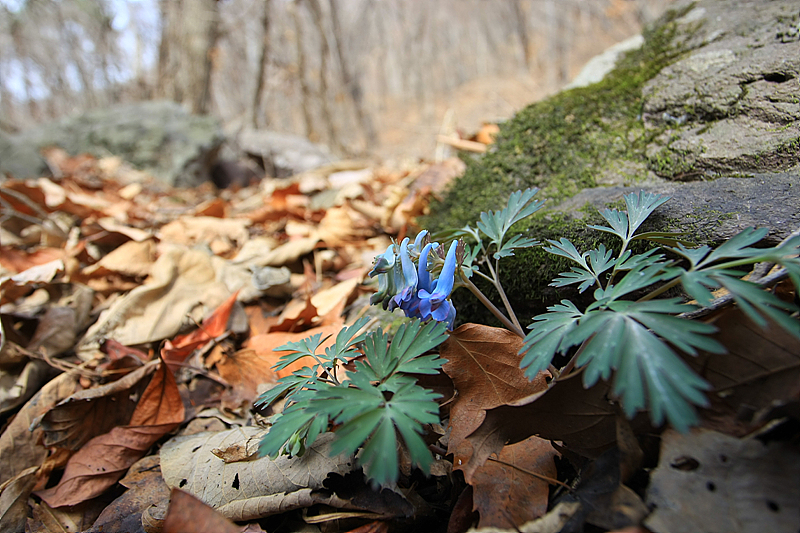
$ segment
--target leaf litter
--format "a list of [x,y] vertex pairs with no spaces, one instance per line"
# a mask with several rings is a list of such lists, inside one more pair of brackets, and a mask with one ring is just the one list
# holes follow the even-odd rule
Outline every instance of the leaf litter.
[[578,374],[561,380],[544,372],[529,382],[519,368],[521,339],[506,330],[471,324],[461,325],[440,348],[447,374],[419,381],[440,393],[443,425],[431,428],[425,439],[438,454],[432,478],[421,477],[401,449],[399,484],[379,491],[365,484],[353,456],[330,456],[324,435],[304,457],[257,458],[254,453],[264,414],[251,410],[253,399],[296,367],[271,370],[282,354],[273,348],[319,333],[329,344],[342,326],[367,313],[388,328],[397,318],[368,308],[367,270],[390,241],[415,233],[414,218],[426,212],[429,199],[465,168],[459,159],[401,170],[376,167],[324,168],[287,179],[268,179],[238,191],[216,191],[210,186],[172,191],[114,158],[73,157],[54,149],[46,157],[60,172],[59,179],[6,180],[0,190],[4,217],[0,227],[0,397],[3,407],[0,440],[0,531],[272,531],[281,523],[305,523],[304,530],[322,531],[330,521],[340,530],[383,531],[410,521],[427,530],[534,532],[581,531],[588,523],[602,530],[648,527],[652,531],[732,530],[789,530],[798,523],[797,448],[781,435],[798,423],[798,341],[776,326],[760,331],[730,308],[713,318],[729,354],[704,354],[686,361],[714,386],[710,407],[701,412],[701,428],[683,436],[636,419],[628,426],[604,381],[584,390]]

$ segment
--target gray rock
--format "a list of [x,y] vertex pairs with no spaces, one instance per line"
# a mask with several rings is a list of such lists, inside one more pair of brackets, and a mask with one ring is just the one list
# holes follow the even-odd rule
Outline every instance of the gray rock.
[[691,176],[724,174],[733,171],[758,171],[781,170],[800,162],[800,17],[797,1],[724,2],[707,0],[701,2],[678,22],[680,34],[692,50],[676,62],[665,68],[644,86],[643,118],[647,127],[668,127],[648,149],[648,156],[683,161],[665,177],[685,177],[689,168]]
[[274,177],[282,178],[317,168],[335,161],[334,157],[324,145],[316,144],[301,136],[285,133],[263,130],[245,129],[239,133],[237,141],[239,149],[258,162],[264,169],[266,173]]
[[701,243],[718,242],[729,239],[748,227],[763,227],[769,229],[769,233],[760,244],[774,246],[800,227],[800,172],[791,172],[768,174],[758,174],[747,177],[727,177],[709,181],[685,183],[670,182],[640,187],[601,187],[586,189],[558,205],[554,210],[572,214],[579,219],[583,215],[579,209],[588,203],[600,209],[623,199],[623,195],[642,190],[669,196],[670,200],[658,208],[652,216],[655,225],[666,230],[686,232]]
[[212,117],[191,115],[176,103],[165,101],[150,101],[92,110],[81,115],[37,127],[12,136],[9,145],[28,147],[24,158],[12,157],[6,160],[0,143],[0,172],[6,171],[18,178],[42,175],[47,170],[43,160],[30,157],[30,150],[38,151],[47,146],[59,146],[72,155],[87,153],[100,157],[110,155],[119,156],[137,168],[151,173],[159,179],[172,186],[192,186],[209,180],[209,173],[224,138],[218,121]]
[[0,182],[7,177],[37,177],[48,173],[47,165],[36,147],[26,140],[24,136],[8,134],[0,131]]

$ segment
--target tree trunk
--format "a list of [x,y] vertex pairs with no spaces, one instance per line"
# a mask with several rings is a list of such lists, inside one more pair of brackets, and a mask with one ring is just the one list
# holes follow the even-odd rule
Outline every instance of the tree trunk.
[[208,112],[210,101],[210,84],[213,53],[219,33],[219,14],[217,8],[217,0],[161,0],[161,6],[163,27],[159,53],[158,75],[156,95],[189,105],[192,112],[202,114]]
[[335,51],[338,61],[342,78],[342,82],[350,96],[352,100],[356,115],[357,120],[364,138],[367,151],[373,149],[377,141],[375,128],[371,119],[365,111],[363,101],[363,92],[357,75],[353,73],[343,51],[342,42],[342,33],[339,18],[338,0],[329,0],[333,30],[333,39]]
[[303,34],[302,22],[300,18],[299,7],[298,3],[292,3],[290,7],[295,29],[295,41],[297,57],[297,67],[302,99],[302,108],[306,137],[313,142],[319,141],[319,136],[314,127],[313,114],[311,109],[312,101],[311,91],[306,74],[306,58],[303,43],[304,39]]
[[261,104],[263,100],[263,95],[266,84],[265,81],[267,66],[269,59],[269,46],[270,38],[269,34],[270,20],[270,0],[265,0],[263,7],[262,21],[262,39],[259,57],[258,68],[256,76],[256,84],[253,95],[253,99],[251,121],[252,127],[257,128],[261,125],[259,120],[261,117]]
[[319,97],[321,101],[323,118],[327,131],[328,138],[326,143],[331,146],[341,149],[342,145],[341,141],[338,137],[330,107],[328,83],[327,84],[328,58],[330,54],[330,49],[327,36],[324,25],[321,6],[318,0],[307,0],[313,20],[320,37],[320,93]]

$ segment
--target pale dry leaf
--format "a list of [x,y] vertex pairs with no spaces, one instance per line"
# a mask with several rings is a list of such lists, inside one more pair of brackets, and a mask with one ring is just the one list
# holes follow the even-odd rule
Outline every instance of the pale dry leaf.
[[670,429],[663,433],[659,465],[653,473],[647,492],[647,503],[654,510],[644,523],[653,532],[703,531],[795,533],[800,522],[800,451],[789,443],[773,442],[767,445],[756,439],[739,439],[704,429],[697,429],[685,435]]
[[184,216],[163,226],[158,233],[159,238],[163,241],[191,246],[198,243],[211,243],[218,239],[225,240],[235,244],[241,245],[250,237],[247,229],[250,224],[249,220],[241,218],[235,218],[221,219],[216,217],[196,216]]
[[317,234],[322,241],[329,247],[339,247],[354,238],[356,234],[355,228],[353,227],[352,216],[346,207],[332,207],[327,211],[317,228]]
[[145,277],[150,274],[151,267],[155,260],[155,245],[152,239],[140,241],[128,241],[101,258],[97,263],[84,269],[82,274],[89,276],[106,271],[114,272],[133,277]]
[[39,442],[43,432],[41,428],[34,425],[34,421],[63,399],[71,395],[78,389],[79,385],[77,377],[68,373],[63,373],[51,380],[43,387],[24,405],[13,419],[5,428],[0,438],[0,483],[4,482],[27,468],[40,465],[47,455],[47,448]]
[[66,269],[64,263],[60,258],[49,262],[31,267],[19,273],[12,276],[0,279],[0,304],[11,302],[28,292],[28,286],[35,284],[46,284],[51,282],[61,273]]
[[124,224],[121,223],[110,217],[105,217],[97,220],[97,224],[104,230],[110,233],[117,233],[137,242],[145,241],[153,238],[153,234],[147,231]]
[[103,338],[113,338],[124,345],[137,345],[173,337],[197,310],[203,314],[203,308],[212,309],[216,307],[229,296],[231,291],[218,279],[210,254],[201,250],[178,247],[171,247],[153,264],[150,277],[141,285],[112,304],[89,329],[79,344],[77,350],[79,356],[92,357],[95,346]]
[[24,531],[28,513],[28,499],[37,479],[36,474],[38,467],[32,466],[20,472],[15,476],[0,485],[0,531],[7,532],[20,532]]
[[268,253],[259,260],[257,264],[260,266],[283,266],[293,262],[305,255],[313,251],[319,241],[318,237],[315,235],[308,237],[295,239],[282,244]]
[[7,413],[25,402],[51,378],[55,373],[54,369],[44,361],[38,360],[32,360],[22,365],[16,365],[21,370],[17,373],[14,368],[8,370],[0,369],[0,414]]
[[216,449],[227,449],[236,444],[244,445],[263,434],[263,429],[251,427],[242,427],[216,433],[204,433],[183,437],[175,437],[163,445],[161,452],[162,475],[169,486],[180,488],[196,496],[229,518],[237,520],[249,520],[287,510],[293,494],[300,492],[304,494],[323,487],[323,482],[331,471],[343,475],[355,469],[355,462],[352,456],[345,454],[330,457],[331,434],[321,435],[302,457],[281,456],[273,460],[267,457],[252,460],[227,463],[212,453]]
[[318,292],[310,299],[311,303],[317,310],[319,316],[323,317],[327,315],[337,307],[346,304],[353,292],[362,280],[358,278],[352,278],[335,285],[327,289]]

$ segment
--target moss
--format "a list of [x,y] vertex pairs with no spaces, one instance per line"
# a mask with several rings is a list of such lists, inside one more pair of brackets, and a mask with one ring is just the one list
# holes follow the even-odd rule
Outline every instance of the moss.
[[619,165],[619,161],[630,161],[642,167],[650,163],[645,153],[647,145],[660,134],[660,130],[646,130],[641,119],[642,105],[642,89],[647,81],[682,55],[685,50],[673,47],[677,30],[676,20],[693,8],[690,4],[665,16],[657,27],[645,32],[645,44],[638,50],[629,52],[620,59],[615,69],[597,84],[562,92],[527,107],[502,126],[493,151],[478,159],[466,158],[467,168],[465,174],[455,181],[445,197],[433,207],[423,225],[434,231],[475,222],[480,212],[502,203],[515,190],[530,187],[542,188],[540,196],[556,201],[572,196],[583,188],[596,186],[596,177]]

